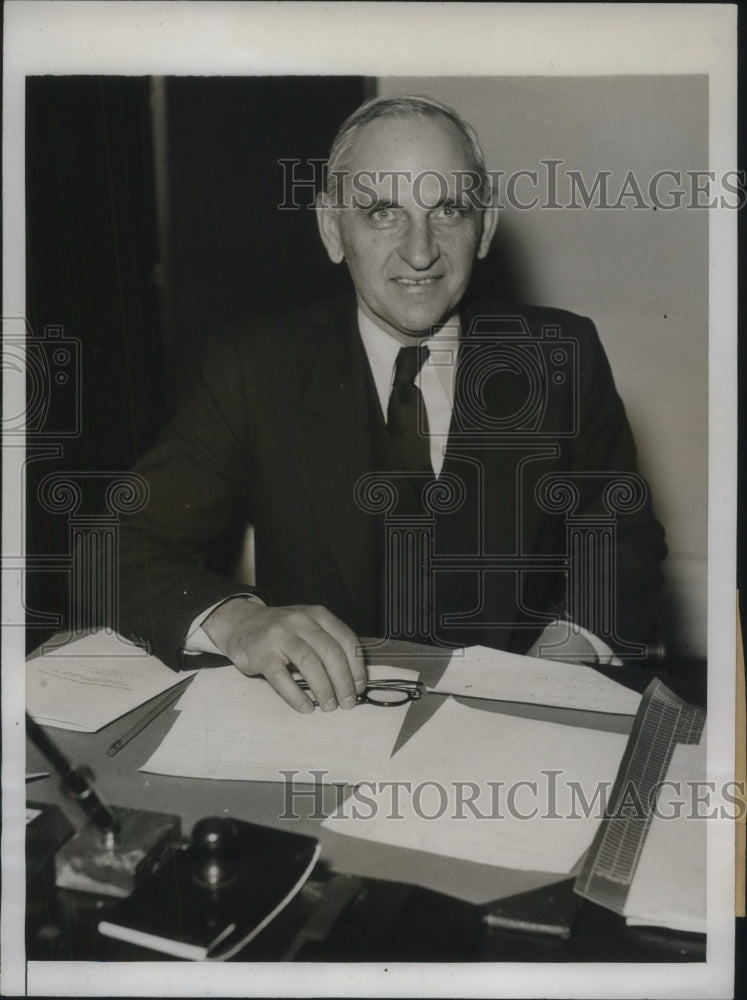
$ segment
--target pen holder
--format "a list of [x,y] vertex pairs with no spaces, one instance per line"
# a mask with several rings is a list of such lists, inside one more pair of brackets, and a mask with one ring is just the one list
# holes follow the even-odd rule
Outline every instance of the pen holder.
[[164,852],[181,841],[181,824],[178,816],[132,809],[114,807],[119,826],[116,836],[104,833],[90,822],[61,847],[55,857],[55,882],[58,887],[124,898],[129,896],[138,883],[149,875]]

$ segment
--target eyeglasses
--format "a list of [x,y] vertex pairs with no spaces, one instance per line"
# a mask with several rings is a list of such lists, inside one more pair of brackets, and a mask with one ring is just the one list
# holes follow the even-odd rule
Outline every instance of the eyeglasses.
[[[368,680],[364,692],[356,696],[356,704],[369,704],[384,707],[396,707],[421,698],[424,690],[422,682],[393,679],[389,680]],[[300,689],[306,691],[310,690],[308,683],[304,679],[297,678],[296,683]],[[312,698],[313,705],[318,706],[318,702]]]

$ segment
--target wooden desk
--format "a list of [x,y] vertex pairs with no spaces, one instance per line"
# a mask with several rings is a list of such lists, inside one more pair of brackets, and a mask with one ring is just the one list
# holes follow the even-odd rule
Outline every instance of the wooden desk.
[[[415,960],[576,960],[696,961],[705,959],[705,937],[627,928],[620,917],[584,902],[579,919],[579,931],[569,943],[513,933],[485,931],[480,920],[484,904],[562,881],[556,874],[520,871],[460,861],[342,836],[321,828],[322,818],[335,807],[338,790],[318,785],[315,796],[295,797],[294,829],[317,836],[322,845],[321,885],[326,873],[335,872],[361,877],[361,891],[348,907],[344,924],[329,933],[326,942],[306,946],[298,956],[306,960]],[[279,783],[189,779],[143,773],[138,770],[158,746],[175,720],[175,712],[168,709],[115,757],[106,757],[106,748],[144,712],[141,708],[92,735],[54,730],[51,735],[74,763],[86,763],[95,770],[98,786],[111,804],[178,814],[187,835],[196,821],[208,815],[224,815],[286,829],[290,787]],[[154,954],[104,943],[94,928],[107,904],[78,894],[56,892],[50,904],[49,872],[38,877],[30,895],[28,958],[157,958]],[[525,705],[479,701],[480,709],[627,734],[633,718]],[[396,641],[373,647],[370,662],[386,661],[417,669],[427,685],[436,683],[449,658],[441,651]],[[280,920],[260,937],[244,958],[282,958],[288,930]],[[399,747],[438,709],[443,696],[430,695],[411,704],[398,743]],[[62,805],[54,778],[36,782],[26,791],[29,799]],[[614,674],[641,691],[651,678],[650,672],[631,668]],[[298,924],[313,902],[314,884],[288,916]],[[48,770],[37,750],[29,745],[27,771]],[[44,918],[51,905],[72,932],[54,933],[54,922]],[[38,938],[39,927],[48,929]]]

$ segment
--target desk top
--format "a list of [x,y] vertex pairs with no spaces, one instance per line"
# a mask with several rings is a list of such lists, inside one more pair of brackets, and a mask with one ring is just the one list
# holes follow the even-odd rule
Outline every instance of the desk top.
[[[406,883],[438,891],[472,903],[485,903],[563,880],[561,876],[540,871],[520,871],[442,857],[413,850],[372,843],[322,829],[321,820],[337,806],[341,792],[333,786],[317,786],[314,795],[295,796],[292,802],[298,820],[280,818],[289,812],[290,786],[280,783],[193,779],[151,774],[138,771],[158,746],[177,717],[173,708],[165,711],[113,758],[107,757],[106,748],[144,714],[142,706],[93,735],[54,729],[54,739],[74,764],[86,764],[94,769],[99,790],[111,804],[180,815],[185,834],[200,819],[208,815],[223,815],[284,829],[293,821],[294,829],[317,836],[322,846],[322,858],[332,870],[368,877]],[[628,734],[632,725],[632,717],[522,704],[459,699],[485,710],[579,727]],[[369,642],[366,657],[371,662],[384,660],[417,670],[427,685],[435,684],[446,668],[449,652],[397,641]],[[402,746],[438,708],[446,696],[431,694],[411,704],[396,747]],[[73,808],[61,800],[54,777],[34,782],[28,794],[39,802],[57,802],[68,811]],[[642,692],[653,674],[641,668],[615,669],[613,676]],[[49,769],[39,752],[29,744],[27,772]]]

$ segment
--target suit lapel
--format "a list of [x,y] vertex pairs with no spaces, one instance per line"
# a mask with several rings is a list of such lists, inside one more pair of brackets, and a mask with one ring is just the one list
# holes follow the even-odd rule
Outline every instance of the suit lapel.
[[321,331],[312,346],[314,357],[309,366],[307,391],[302,401],[293,407],[288,400],[278,406],[281,423],[310,502],[356,606],[360,607],[361,619],[371,619],[371,613],[378,605],[378,567],[375,520],[355,503],[355,486],[360,477],[372,469],[367,365],[357,329],[355,302],[350,302],[338,317]]
[[[461,334],[454,391],[454,403],[445,459],[444,468],[458,475],[465,462],[479,469],[484,491],[482,499],[484,518],[480,549],[495,554],[517,554],[536,533],[537,523],[533,506],[521,497],[522,485],[518,475],[519,463],[537,442],[513,429],[512,418],[527,406],[527,381],[512,368],[512,351],[502,342],[501,331],[505,320],[516,313],[495,303],[482,303],[481,307],[465,308],[461,314]],[[471,508],[477,510],[478,498],[472,497]],[[482,320],[478,328],[473,324],[477,316]],[[491,323],[490,318],[502,317],[500,322]],[[521,518],[521,541],[517,535]]]
[[[475,552],[475,569],[479,569],[480,555],[531,557],[535,552],[540,515],[533,493],[534,469],[545,468],[555,450],[552,443],[540,441],[527,431],[522,422],[531,386],[516,360],[521,358],[521,340],[518,353],[508,343],[518,344],[509,319],[518,312],[490,302],[477,309],[465,309],[461,315],[462,333],[458,357],[454,406],[443,469],[463,479],[470,495],[462,514],[471,519],[446,530],[463,552]],[[517,582],[513,570],[502,574],[490,574],[492,607],[485,607],[481,613],[494,622],[498,607],[519,609],[516,604]],[[527,333],[526,342],[531,357],[533,337]],[[484,320],[478,329],[473,324],[476,315]],[[491,324],[490,317],[503,318]],[[509,340],[502,334],[509,330]]]

